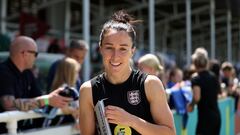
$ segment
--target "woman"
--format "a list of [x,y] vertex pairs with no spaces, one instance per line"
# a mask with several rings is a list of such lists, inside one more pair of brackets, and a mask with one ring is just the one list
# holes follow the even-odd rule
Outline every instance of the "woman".
[[[79,63],[76,60],[69,57],[66,57],[59,61],[59,65],[57,67],[56,72],[51,88],[53,90],[57,88],[67,86],[76,88],[76,83],[78,76],[79,71],[81,67]],[[71,123],[75,120],[73,119],[78,119],[78,107],[79,109],[78,102],[73,101],[70,105],[63,108],[61,108],[64,114],[70,114],[73,116],[68,115],[64,116],[59,116],[59,119],[58,116],[53,120],[52,125],[68,123],[70,122]],[[79,128],[78,122],[75,127],[78,128]]]
[[164,67],[162,63],[160,63],[159,59],[156,55],[152,54],[146,54],[142,56],[141,56],[138,61],[137,65],[139,70],[150,75],[156,75],[162,82],[165,87],[166,85],[166,79],[164,71]]
[[176,67],[172,69],[171,68],[169,75],[169,80],[167,84],[167,88],[171,88],[175,86],[177,83],[181,83],[183,80],[183,71],[180,69]]
[[147,54],[139,58],[138,63],[138,68],[142,71],[148,74],[153,75],[159,76],[163,71],[163,67],[160,63],[157,57],[158,56],[156,56],[152,54]]
[[224,92],[228,95],[234,98],[235,102],[234,108],[235,106],[235,112],[237,111],[238,107],[238,103],[240,94],[239,90],[238,86],[239,88],[239,81],[237,77],[236,78],[236,73],[234,68],[232,64],[231,63],[226,61],[227,62],[223,62],[221,66],[222,75],[221,78],[221,82],[224,84],[225,88],[226,91]]
[[166,135],[175,134],[175,129],[172,114],[168,106],[162,83],[156,76],[147,75],[139,71],[134,71],[131,67],[129,62],[135,51],[135,44],[136,34],[132,24],[134,21],[125,11],[118,11],[112,17],[112,19],[105,23],[101,32],[99,45],[101,54],[103,59],[104,72],[91,80],[84,83],[80,89],[80,126],[81,134],[86,135],[92,135],[97,134],[96,130],[95,121],[94,107],[98,100],[106,98],[105,103],[105,116],[110,124],[112,134],[120,134],[124,132],[126,135],[133,134],[131,135],[143,134],[148,135],[159,134]]
[[198,120],[197,124],[196,135],[219,135],[220,131],[221,122],[220,113],[217,102],[218,100],[218,95],[220,92],[220,85],[218,80],[214,74],[207,69],[208,65],[208,61],[207,52],[206,50],[202,48],[198,48],[192,56],[192,60],[195,67],[197,73],[193,75],[193,78],[191,79],[193,95],[193,99],[191,103],[189,105],[187,110],[191,112],[193,110],[194,104],[197,104],[198,108]]
[[56,75],[55,76],[52,84],[51,89],[55,89],[65,84],[71,87],[76,87],[76,81],[78,77],[78,75],[80,68],[80,64],[75,60],[69,57],[66,57],[60,61],[56,71]]

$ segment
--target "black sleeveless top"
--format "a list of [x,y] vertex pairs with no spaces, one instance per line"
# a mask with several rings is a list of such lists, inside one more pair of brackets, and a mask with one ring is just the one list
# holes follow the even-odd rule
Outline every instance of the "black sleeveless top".
[[[147,75],[139,71],[134,70],[126,81],[120,84],[116,84],[116,85],[109,82],[104,76],[104,74],[101,74],[97,76],[91,80],[92,90],[93,102],[95,106],[97,102],[97,101],[106,98],[104,101],[105,106],[110,105],[112,105],[117,106],[122,108],[129,113],[139,117],[151,123],[154,123],[151,115],[149,102],[148,101],[146,97],[144,85],[145,80],[147,76]],[[114,130],[115,129],[117,125],[115,124],[110,124],[110,127],[113,135],[114,135]],[[140,135],[134,129],[130,128],[131,130],[132,135]]]

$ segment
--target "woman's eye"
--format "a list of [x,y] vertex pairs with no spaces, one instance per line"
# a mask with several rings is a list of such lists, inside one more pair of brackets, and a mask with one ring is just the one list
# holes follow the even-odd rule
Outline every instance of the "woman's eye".
[[119,49],[122,51],[126,51],[128,49],[123,48]]
[[111,50],[113,48],[109,47],[106,47],[107,50]]

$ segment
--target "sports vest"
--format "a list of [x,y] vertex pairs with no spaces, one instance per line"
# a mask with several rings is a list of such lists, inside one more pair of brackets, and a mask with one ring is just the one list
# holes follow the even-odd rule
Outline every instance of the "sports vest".
[[[97,102],[97,101],[103,99],[107,99],[104,102],[105,106],[110,105],[117,106],[122,108],[129,113],[139,117],[151,123],[154,123],[151,115],[149,102],[148,101],[146,97],[144,85],[145,80],[147,76],[146,74],[139,71],[134,70],[126,81],[120,84],[113,84],[108,81],[104,76],[104,73],[97,76],[91,80],[92,90],[93,102],[95,106]],[[130,127],[127,127],[123,125],[119,125],[113,124],[110,123],[110,127],[113,135],[140,135],[135,130]]]

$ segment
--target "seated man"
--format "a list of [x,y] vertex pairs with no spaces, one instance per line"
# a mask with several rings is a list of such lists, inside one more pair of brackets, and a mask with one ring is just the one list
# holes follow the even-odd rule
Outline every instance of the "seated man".
[[[50,93],[51,94],[41,96],[41,91],[37,88],[36,81],[33,74],[30,70],[34,63],[38,54],[37,50],[37,46],[34,40],[28,37],[24,36],[19,36],[14,40],[10,46],[10,57],[4,62],[0,64],[0,112],[15,110],[27,111],[41,107],[45,105],[50,105],[54,107],[58,107],[61,108],[66,106],[73,99],[69,98],[63,97],[58,94],[61,90],[60,88]],[[0,125],[1,129],[0,128],[0,133],[5,133],[7,129],[3,130],[4,125]]]

